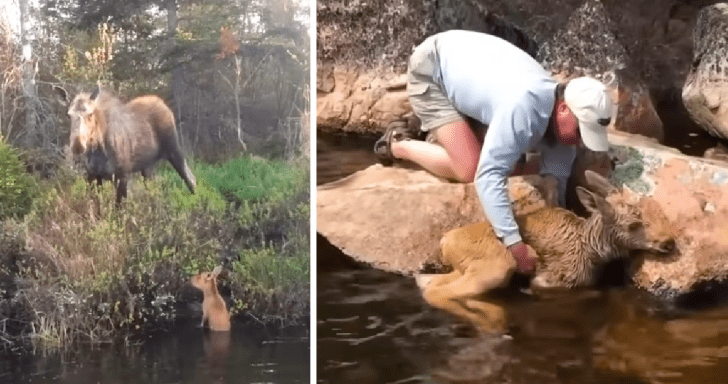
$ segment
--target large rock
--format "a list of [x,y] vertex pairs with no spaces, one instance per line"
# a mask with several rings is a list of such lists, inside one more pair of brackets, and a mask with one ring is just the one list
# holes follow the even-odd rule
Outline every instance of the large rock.
[[466,2],[451,0],[441,0],[437,2],[408,0],[383,4],[368,2],[350,4],[337,0],[317,1],[317,129],[326,132],[347,132],[381,134],[389,122],[400,119],[412,113],[406,93],[406,70],[409,57],[415,46],[434,33],[455,28],[474,30],[501,36],[534,56],[538,49],[536,42],[527,36],[523,30],[493,13],[489,8],[510,9],[508,4],[488,4],[488,9],[480,2]]
[[366,133],[383,132],[383,128],[391,121],[401,118],[412,112],[406,92],[405,75],[399,75],[393,72],[374,71],[362,72],[350,68],[336,67],[328,65],[317,68],[317,86],[319,90],[317,97],[317,129],[322,131]]
[[[491,31],[498,29],[487,25],[496,19],[501,20],[501,28],[506,23],[517,27],[526,34],[519,39],[527,52],[533,52],[534,43],[543,43],[556,34],[568,21],[573,12],[584,5],[584,0],[406,0],[387,2],[355,2],[343,0],[318,0],[317,5],[317,59],[319,64],[334,64],[352,67],[361,66],[368,69],[382,67],[403,71],[412,48],[427,36],[437,32],[452,29]],[[681,88],[692,60],[691,51],[692,43],[690,34],[700,7],[714,2],[706,0],[636,0],[630,1],[602,0],[608,17],[613,21],[613,31],[618,43],[626,49],[626,53],[636,72],[651,90],[657,88]],[[596,30],[591,33],[596,36]]]
[[612,143],[619,146],[615,154],[619,163],[613,174],[613,182],[624,184],[641,195],[644,211],[659,209],[663,212],[673,229],[680,252],[679,256],[666,259],[646,258],[643,263],[636,265],[633,279],[637,285],[661,296],[670,296],[682,294],[704,287],[706,283],[723,282],[728,278],[728,228],[725,224],[728,219],[728,168],[724,162],[697,158],[683,155],[677,151],[648,141],[636,142],[633,137],[616,134],[609,137]]
[[[357,29],[357,20],[352,14],[341,11],[334,16],[330,5],[319,5],[324,21],[318,36],[321,44],[317,77],[317,129],[330,132],[382,133],[388,123],[412,113],[405,89],[406,85],[405,70],[411,48],[430,34],[447,29],[449,25],[493,34],[506,39],[527,52],[537,59],[561,81],[580,76],[588,75],[601,79],[610,86],[616,105],[612,128],[622,131],[641,134],[662,141],[664,136],[662,123],[650,98],[648,88],[638,77],[622,46],[613,34],[615,28],[601,2],[597,0],[588,0],[572,13],[565,24],[540,46],[515,25],[496,16],[478,2],[453,4],[451,11],[438,12],[437,27],[430,27],[427,31],[407,30],[402,37],[408,44],[378,32],[365,32],[375,34],[369,38],[391,48],[393,54],[385,55],[377,66],[361,65],[369,61],[368,55],[362,51],[367,45],[352,46],[351,42],[339,42],[342,38],[341,25],[347,21],[345,31]],[[397,9],[405,21],[429,5],[425,4]],[[361,63],[351,64],[342,58],[331,64],[333,52],[346,57],[357,55],[362,57]],[[372,51],[381,49],[380,45],[371,45]],[[498,9],[497,3],[487,6]],[[472,18],[479,14],[483,18]]]
[[616,104],[615,113],[611,127],[617,130],[644,135],[663,142],[664,136],[662,122],[657,114],[650,98],[647,86],[636,76],[635,69],[629,59],[623,46],[614,35],[616,28],[610,19],[602,2],[598,0],[587,0],[569,16],[568,22],[549,39],[541,45],[538,55],[544,66],[548,69],[561,81],[580,76],[591,76],[602,80],[611,90],[613,100]]
[[720,3],[703,8],[699,13],[693,36],[694,43],[693,62],[684,86],[682,95],[684,103],[693,120],[712,135],[728,140],[728,4]]
[[[426,266],[438,264],[439,240],[447,230],[485,219],[472,184],[449,183],[421,171],[383,167],[376,165],[339,181],[319,187],[317,194],[317,231],[352,258],[391,272],[413,274]],[[635,135],[613,132],[609,135],[613,146],[610,151],[617,164],[612,176],[614,184],[625,185],[639,196],[645,215],[652,219],[667,220],[674,230],[679,255],[668,258],[647,257],[634,265],[633,277],[635,284],[663,298],[683,294],[701,287],[703,283],[725,280],[728,275],[728,226],[723,225],[728,218],[728,168],[721,162],[690,157]],[[533,196],[540,196],[529,181],[520,178],[511,178],[509,191],[517,209],[528,209],[538,204]],[[538,191],[548,191],[548,187]]]
[[[418,272],[429,266],[439,266],[439,241],[445,232],[469,223],[486,220],[473,184],[451,183],[436,177],[425,171],[383,166],[377,164],[338,181],[317,187],[317,231],[347,255],[357,260],[386,271],[408,275]],[[555,184],[540,184],[527,178],[515,177],[510,180],[509,191],[517,212],[521,213],[556,202]]]

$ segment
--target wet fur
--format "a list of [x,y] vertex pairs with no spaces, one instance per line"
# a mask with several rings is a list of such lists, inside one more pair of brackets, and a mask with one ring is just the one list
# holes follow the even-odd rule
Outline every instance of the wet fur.
[[128,179],[132,173],[141,172],[144,177],[149,177],[156,162],[162,159],[168,160],[185,182],[191,193],[195,193],[196,181],[186,162],[178,140],[173,114],[160,97],[151,95],[138,97],[125,104],[109,92],[101,90],[90,93],[82,93],[76,96],[69,109],[72,122],[70,142],[71,151],[74,155],[86,157],[88,179],[100,183],[113,177],[117,186],[117,204],[126,196]]
[[211,272],[204,272],[194,276],[190,279],[190,283],[195,287],[203,292],[204,298],[202,304],[203,317],[200,326],[204,326],[206,321],[211,330],[216,331],[229,331],[231,327],[229,313],[225,303],[217,288],[217,279],[223,268],[218,266]]
[[[596,280],[597,267],[612,259],[627,257],[631,250],[648,250],[663,253],[671,252],[676,246],[668,231],[648,227],[650,223],[644,223],[637,205],[621,197],[616,189],[600,176],[588,170],[587,178],[595,193],[580,187],[577,191],[579,198],[592,215],[586,219],[560,207],[544,207],[516,217],[524,243],[531,245],[539,256],[532,284],[538,287],[571,287],[592,285]],[[501,307],[473,298],[487,291],[507,285],[516,267],[515,261],[487,221],[455,229],[445,234],[441,241],[442,262],[452,266],[455,271],[445,275],[435,275],[423,289],[423,295],[426,301],[434,306],[470,320],[484,330],[501,330],[505,325],[505,316]]]

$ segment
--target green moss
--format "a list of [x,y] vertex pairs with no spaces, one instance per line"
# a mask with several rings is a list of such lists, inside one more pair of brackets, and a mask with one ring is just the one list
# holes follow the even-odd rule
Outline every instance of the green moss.
[[639,151],[631,147],[613,146],[614,156],[621,160],[615,167],[611,180],[614,185],[619,187],[623,185],[630,185],[641,180],[641,177],[644,171],[644,157]]

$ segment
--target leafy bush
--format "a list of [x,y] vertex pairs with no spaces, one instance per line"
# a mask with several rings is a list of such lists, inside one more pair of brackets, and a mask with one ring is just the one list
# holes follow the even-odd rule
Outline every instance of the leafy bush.
[[0,135],[0,220],[11,216],[21,217],[28,213],[31,207],[32,202],[37,193],[37,184],[35,178],[25,171],[25,167],[21,159],[17,150],[5,142]]

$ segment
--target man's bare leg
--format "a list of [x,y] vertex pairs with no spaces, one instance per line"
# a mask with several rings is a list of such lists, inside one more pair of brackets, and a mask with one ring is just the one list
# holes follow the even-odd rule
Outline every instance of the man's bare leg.
[[475,175],[482,144],[478,137],[466,121],[460,120],[437,128],[435,132],[439,145],[423,141],[407,140],[392,142],[391,149],[394,157],[411,161],[419,165],[437,176],[464,182],[472,182]]

